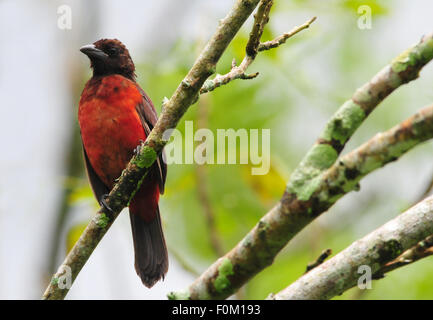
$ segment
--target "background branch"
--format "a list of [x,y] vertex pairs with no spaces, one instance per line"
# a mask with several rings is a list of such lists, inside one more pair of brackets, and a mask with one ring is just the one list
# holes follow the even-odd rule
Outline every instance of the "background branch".
[[388,263],[420,241],[433,233],[433,197],[430,197],[420,203],[356,242],[340,253],[303,276],[288,287],[272,297],[274,299],[329,299],[344,292],[357,284],[363,272],[359,272],[359,266],[368,266],[373,274],[382,271]]
[[383,278],[384,274],[392,271],[400,267],[408,265],[421,259],[429,256],[433,254],[433,235],[431,235],[426,238],[418,243],[414,246],[406,251],[394,260],[387,263],[378,271],[373,275],[373,279],[378,279]]

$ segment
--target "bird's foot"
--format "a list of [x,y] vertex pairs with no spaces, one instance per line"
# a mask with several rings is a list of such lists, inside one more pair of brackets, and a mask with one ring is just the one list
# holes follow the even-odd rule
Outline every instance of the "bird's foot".
[[109,195],[107,194],[103,194],[101,198],[100,203],[101,207],[105,208],[108,211],[113,214],[114,212],[111,208],[107,203],[106,200]]
[[135,155],[139,154],[142,148],[144,142],[141,138],[139,141],[139,143],[135,149],[134,150],[134,155]]

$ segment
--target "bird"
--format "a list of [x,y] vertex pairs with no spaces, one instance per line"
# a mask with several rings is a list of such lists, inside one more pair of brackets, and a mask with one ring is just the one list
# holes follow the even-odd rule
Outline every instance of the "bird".
[[[105,200],[108,194],[134,154],[139,151],[139,146],[146,138],[158,120],[157,113],[150,98],[136,81],[135,66],[126,46],[117,39],[101,39],[91,44],[81,47],[80,51],[88,57],[93,74],[84,87],[79,101],[78,118],[83,148],[84,161],[88,178],[95,197],[100,204],[110,210]],[[159,207],[159,197],[164,191],[167,169],[161,153],[149,170],[141,185],[129,203],[129,211],[135,254],[135,270],[144,285],[150,289],[158,280],[163,280],[168,270],[168,254],[163,232]]]

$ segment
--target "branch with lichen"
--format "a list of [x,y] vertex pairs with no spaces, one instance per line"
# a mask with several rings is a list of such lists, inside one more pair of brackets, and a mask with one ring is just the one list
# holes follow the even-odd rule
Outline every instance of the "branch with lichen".
[[414,246],[404,252],[400,256],[386,264],[373,275],[373,279],[379,279],[384,277],[384,274],[392,271],[396,269],[407,265],[415,262],[423,258],[433,255],[433,235],[431,235],[419,242]]
[[[421,70],[433,57],[433,34],[423,37],[419,43],[401,54],[374,76],[371,80],[355,91],[354,95],[341,106],[328,122],[317,141],[304,157],[300,164],[291,175],[287,190],[288,193],[298,194],[309,188],[315,177],[334,164],[347,142],[357,129],[372,111],[391,93],[402,85],[407,83],[417,78]],[[324,161],[322,154],[327,156]]]
[[59,286],[59,282],[64,276],[64,271],[70,267],[72,283],[100,241],[124,207],[126,207],[143,180],[147,173],[147,169],[151,166],[167,142],[167,137],[163,134],[169,129],[175,128],[183,115],[196,100],[200,89],[208,77],[215,72],[216,65],[226,48],[258,4],[260,0],[237,0],[226,17],[222,20],[216,31],[203,50],[188,73],[169,100],[165,100],[163,111],[155,126],[142,146],[140,152],[135,156],[131,160],[106,199],[106,203],[113,211],[109,211],[105,208],[101,208],[86,228],[81,236],[53,277],[43,296],[43,299],[63,299],[69,291],[69,287]]
[[[286,288],[275,295],[271,295],[269,299],[329,299],[357,285],[360,277],[365,273],[366,267],[370,268],[372,275],[390,271],[389,266],[399,267],[406,264],[395,265],[394,260],[406,250],[401,257],[405,255],[412,257],[417,255],[410,249],[429,235],[429,246],[432,247],[431,238],[433,231],[433,197],[429,197],[363,238],[355,242],[343,251],[303,276]],[[364,269],[359,269],[362,265]]]
[[[417,78],[421,69],[433,58],[433,33],[423,37],[418,44],[402,53],[364,85],[356,91],[352,98],[344,103],[328,122],[322,134],[292,174],[287,187],[281,199],[231,251],[214,263],[183,292],[170,292],[169,299],[223,299],[228,297],[260,271],[272,264],[275,257],[288,242],[308,224],[328,209],[345,194],[359,187],[358,182],[362,177],[389,162],[394,160],[419,143],[431,138],[432,133],[431,108],[426,108],[403,124],[372,140],[336,162],[340,153],[347,142],[356,130],[377,105],[398,87]],[[425,130],[417,132],[418,122]]]
[[[433,255],[433,235],[431,235],[421,241],[411,248],[402,253],[400,256],[385,265],[378,271],[373,275],[373,279],[379,279],[384,277],[386,273],[398,268],[402,267],[415,262],[423,258]],[[423,192],[413,204],[408,207],[408,209],[413,206],[425,199],[430,193],[433,187],[433,178],[431,178],[427,186]]]
[[246,48],[246,55],[238,67],[235,60],[233,58],[231,69],[228,73],[223,75],[217,74],[215,78],[206,80],[203,86],[200,90],[200,95],[214,90],[219,87],[237,79],[245,79],[243,80],[253,79],[258,76],[258,72],[251,74],[247,74],[246,72],[249,67],[254,61],[259,51],[269,50],[278,46],[294,35],[307,28],[316,20],[316,16],[302,25],[296,27],[291,31],[283,35],[284,41],[281,40],[277,45],[271,45],[270,43],[277,40],[269,41],[271,42],[260,43],[260,39],[263,33],[265,26],[269,20],[269,13],[273,4],[273,0],[263,0],[254,16],[255,20],[253,25]]

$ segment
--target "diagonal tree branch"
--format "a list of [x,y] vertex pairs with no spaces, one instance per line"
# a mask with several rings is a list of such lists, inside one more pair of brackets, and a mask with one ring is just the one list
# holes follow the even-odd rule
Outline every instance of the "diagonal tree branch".
[[65,269],[70,268],[73,282],[99,242],[108,230],[122,209],[127,206],[141,182],[147,173],[147,169],[151,166],[166,143],[168,137],[163,136],[167,129],[175,128],[177,124],[190,105],[196,101],[200,89],[207,78],[215,72],[216,65],[221,56],[233,38],[258,4],[260,0],[237,0],[227,16],[222,20],[216,31],[205,47],[184,79],[169,100],[164,102],[164,109],[158,121],[142,147],[140,153],[133,157],[109,195],[106,201],[114,212],[110,212],[102,207],[89,224],[78,241],[54,276],[44,294],[42,299],[63,299],[70,288],[58,285],[63,279]]
[[[341,197],[358,186],[358,181],[364,176],[390,161],[395,160],[413,146],[431,137],[431,131],[422,132],[422,136],[415,137],[409,127],[398,127],[392,130],[403,140],[397,140],[387,135],[390,145],[381,145],[379,139],[358,149],[359,153],[353,152],[345,157],[326,172],[336,161],[345,144],[371,111],[387,96],[401,85],[417,78],[420,71],[433,57],[433,33],[423,37],[419,43],[401,54],[367,83],[356,91],[352,98],[343,104],[327,124],[321,136],[292,174],[286,190],[282,198],[232,250],[213,264],[184,292],[172,292],[168,297],[172,299],[223,299],[229,296],[259,272],[271,264],[278,253],[300,230],[329,208]],[[357,169],[356,160],[361,161],[361,167]],[[417,123],[417,117],[407,121]],[[431,121],[424,121],[423,125],[431,125]]]
[[387,263],[379,270],[373,275],[373,279],[379,279],[385,276],[383,275],[396,269],[407,265],[415,262],[423,258],[433,255],[433,235],[431,235],[419,242],[414,246],[406,251],[394,260]]
[[376,230],[354,243],[334,257],[317,267],[277,294],[268,297],[272,299],[329,299],[357,285],[359,278],[365,273],[359,267],[364,266],[370,268],[372,274],[390,272],[389,263],[403,252],[409,249],[428,236],[433,234],[433,196],[426,199]]

